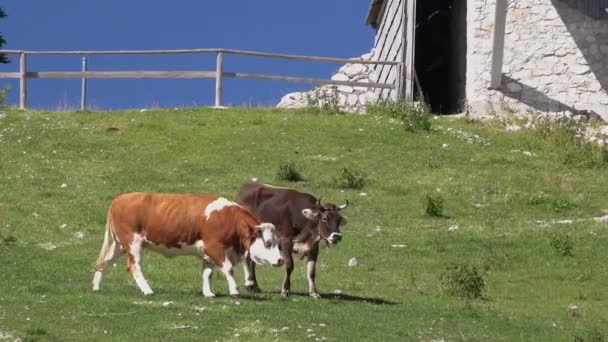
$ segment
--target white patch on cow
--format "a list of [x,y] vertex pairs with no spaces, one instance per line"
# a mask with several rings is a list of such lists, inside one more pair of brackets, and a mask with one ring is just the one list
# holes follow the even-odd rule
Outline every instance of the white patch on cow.
[[215,200],[207,205],[204,212],[206,219],[209,219],[211,215],[214,211],[219,211],[226,207],[233,206],[239,206],[237,203],[230,201],[225,198],[221,197],[220,197]]
[[204,245],[202,240],[198,240],[193,244],[189,244],[182,242],[179,243],[179,248],[172,247],[168,247],[162,244],[156,244],[146,239],[146,247],[167,257],[182,255],[188,255],[197,256],[202,258],[205,256],[204,251]]
[[259,229],[262,231],[262,238],[264,242],[264,243],[271,244],[275,242],[274,239],[275,226],[271,223],[262,223],[255,227]]
[[318,215],[319,214],[315,213],[312,209],[307,208],[302,210],[302,215],[307,219],[313,221],[315,221]]
[[131,243],[129,247],[129,253],[133,257],[134,261],[131,271],[132,275],[138,286],[144,295],[150,295],[154,293],[145,279],[141,270],[141,256],[144,239],[141,235],[137,234],[133,234],[133,238]]
[[311,249],[311,247],[310,243],[295,242],[293,246],[294,253],[295,252],[300,254],[304,254],[310,251]]

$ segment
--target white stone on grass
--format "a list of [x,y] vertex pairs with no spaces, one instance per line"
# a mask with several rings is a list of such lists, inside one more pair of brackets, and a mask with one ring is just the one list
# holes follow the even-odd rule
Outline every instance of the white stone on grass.
[[354,267],[358,266],[358,259],[357,261],[356,257],[354,257],[349,260],[348,265],[350,267]]
[[456,231],[460,229],[459,225],[457,224],[453,225],[448,228],[448,231]]

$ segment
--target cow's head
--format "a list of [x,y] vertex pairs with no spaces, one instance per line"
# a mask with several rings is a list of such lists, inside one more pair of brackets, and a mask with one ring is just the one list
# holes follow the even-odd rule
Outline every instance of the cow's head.
[[337,244],[342,238],[342,234],[340,230],[340,225],[344,225],[346,221],[339,212],[348,206],[348,201],[343,205],[339,206],[331,203],[321,203],[320,198],[313,208],[309,208],[302,210],[303,216],[314,223],[318,230],[319,236],[331,244]]
[[275,233],[275,226],[270,223],[262,223],[254,227],[251,244],[249,248],[249,256],[256,264],[270,264],[274,266],[281,266],[283,263],[283,259],[280,252],[279,247],[278,239]]

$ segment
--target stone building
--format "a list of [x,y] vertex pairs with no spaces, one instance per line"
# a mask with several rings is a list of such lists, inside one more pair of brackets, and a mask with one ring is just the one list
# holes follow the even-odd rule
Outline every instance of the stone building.
[[[421,92],[436,113],[457,113],[467,110],[481,114],[492,112],[516,111],[571,112],[585,111],[597,113],[608,121],[608,0],[371,0],[370,7],[366,22],[376,33],[373,50],[363,58],[403,62],[403,68],[387,67],[360,68],[355,75],[352,66],[345,66],[333,77],[366,79],[372,82],[394,82],[396,89],[389,91],[360,90],[354,97],[352,89],[341,89],[338,94],[345,110],[362,111],[361,106],[374,100],[408,98]],[[289,100],[290,93],[282,102],[285,107]]]

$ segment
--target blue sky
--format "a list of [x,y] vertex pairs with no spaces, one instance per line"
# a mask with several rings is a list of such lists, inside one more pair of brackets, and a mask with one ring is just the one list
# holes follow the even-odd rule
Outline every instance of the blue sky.
[[[224,48],[348,58],[358,56],[368,51],[373,46],[373,30],[363,24],[371,0],[224,0],[220,1],[198,0],[161,1],[157,0],[105,0],[101,1],[73,0],[0,0],[0,5],[9,16],[0,20],[0,30],[7,41],[5,49],[28,50],[104,50],[139,49]],[[214,81],[198,80],[89,80],[88,103],[95,108],[107,109],[212,105],[214,96]],[[215,70],[215,55],[167,55],[161,56],[92,56],[89,60],[89,70]],[[224,69],[229,71],[327,78],[338,68],[340,64],[302,62],[229,55],[225,57]],[[273,105],[287,92],[310,89],[312,85],[237,79],[226,79],[224,86],[224,102],[229,105]],[[28,107],[44,109],[73,108],[79,106],[80,80],[34,80],[29,81]],[[32,71],[79,70],[81,63],[78,56],[30,56],[27,67]],[[2,79],[0,85],[11,85],[9,103],[15,105],[18,101],[18,81]],[[12,56],[12,64],[0,66],[0,71],[18,71],[18,59]]]

